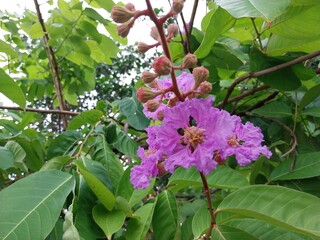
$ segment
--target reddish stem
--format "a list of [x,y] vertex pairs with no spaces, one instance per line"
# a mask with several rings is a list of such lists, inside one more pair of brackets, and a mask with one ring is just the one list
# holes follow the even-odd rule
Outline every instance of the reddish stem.
[[205,235],[206,240],[207,239],[210,239],[211,234],[212,230],[215,225],[216,224],[215,219],[214,213],[211,200],[211,197],[207,181],[205,176],[201,171],[200,174],[204,189],[207,200],[208,205],[208,209],[210,213],[210,217],[211,221],[210,220],[210,225]]
[[[150,18],[154,23],[158,31],[161,41],[162,46],[164,53],[169,60],[172,61],[169,49],[164,31],[163,30],[163,20],[160,21],[153,10],[150,0],[146,0],[147,7],[149,11],[149,16]],[[184,99],[181,94],[178,86],[177,81],[174,70],[172,70],[171,73],[170,73],[173,86],[173,91],[178,99],[181,101],[184,101]],[[171,12],[170,10],[169,14]],[[166,17],[168,15],[167,13]]]

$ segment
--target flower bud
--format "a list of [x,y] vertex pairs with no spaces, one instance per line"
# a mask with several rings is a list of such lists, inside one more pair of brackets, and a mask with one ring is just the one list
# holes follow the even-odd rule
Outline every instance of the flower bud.
[[162,41],[161,40],[158,30],[156,27],[157,26],[153,26],[151,29],[150,36],[155,40],[158,42]]
[[151,100],[153,99],[161,94],[161,91],[159,91],[155,92],[150,89],[151,88],[142,87],[138,89],[137,93],[137,97],[138,101],[143,102],[141,103],[145,103],[149,100]]
[[157,117],[159,121],[163,121],[164,117],[164,112],[162,111],[158,111],[157,113]]
[[148,50],[152,48],[152,45],[149,45],[143,42],[139,42],[137,48],[138,46],[138,51],[142,53],[144,53],[148,51]]
[[150,88],[159,89],[158,82],[159,81],[155,80],[149,83],[148,84],[148,85]]
[[209,82],[205,81],[201,83],[199,87],[200,91],[200,94],[203,95],[209,94],[212,90],[212,84]]
[[134,4],[130,3],[127,3],[125,6],[126,9],[134,13],[136,10]]
[[201,66],[199,67],[197,67],[193,69],[193,74],[195,82],[195,84],[193,88],[193,89],[197,89],[201,83],[207,80],[209,76],[209,71],[205,68]]
[[177,14],[181,13],[184,6],[184,0],[173,0],[172,6],[172,10],[173,10],[175,14]]
[[197,63],[197,59],[195,55],[190,53],[189,53],[183,58],[182,69],[186,69],[191,68]]
[[174,23],[172,23],[168,25],[168,30],[167,28],[168,36],[168,37],[172,38],[176,36],[179,30],[178,25]]
[[124,38],[127,37],[130,31],[131,27],[129,25],[125,24],[120,24],[122,25],[118,25],[117,28],[118,35]]
[[159,76],[156,74],[151,72],[145,71],[143,72],[141,77],[145,84],[146,82],[147,84],[152,82]]
[[170,73],[172,69],[172,64],[170,60],[165,56],[161,56],[157,58],[156,58],[153,63],[152,66],[157,74],[160,75],[165,75],[170,74]]
[[151,112],[155,112],[158,108],[160,106],[160,102],[156,100],[152,99],[153,100],[149,100],[146,102],[146,106],[147,110]]
[[131,11],[125,7],[118,6],[114,6],[112,9],[111,14],[111,18],[112,18],[114,22],[119,23],[124,23],[128,21],[134,16],[134,12]]

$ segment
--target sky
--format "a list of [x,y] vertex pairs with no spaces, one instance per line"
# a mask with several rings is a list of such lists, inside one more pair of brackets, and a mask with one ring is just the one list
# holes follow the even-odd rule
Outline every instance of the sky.
[[[145,19],[137,19],[134,26],[130,32],[128,39],[128,43],[132,44],[136,42],[142,41],[150,44],[155,42],[149,35],[150,29],[153,25],[152,21],[148,21]],[[0,0],[0,11],[7,11],[10,13],[14,13],[21,16],[25,8],[35,12],[34,0]],[[206,12],[206,0],[199,0],[198,9],[194,24],[195,27],[200,28],[202,18]],[[165,12],[169,10],[170,6],[169,1],[159,0],[151,0],[151,3],[154,8],[159,8],[163,7]],[[186,0],[183,12],[186,22],[190,17],[194,1],[190,0]],[[38,0],[43,17],[46,18],[48,15],[48,10],[53,7],[47,4],[47,0]],[[125,4],[129,2],[134,3],[137,10],[142,10],[146,8],[145,0],[121,0]],[[5,106],[11,105],[10,106],[14,105],[12,102],[0,94],[0,104],[7,105]],[[99,11],[102,16],[106,17],[107,12],[103,10]],[[0,39],[3,39],[2,34],[3,34],[0,30]],[[117,3],[121,1],[115,0],[113,2]],[[54,0],[55,4],[58,0]],[[143,32],[140,31],[143,29]],[[1,61],[0,66],[1,68]]]

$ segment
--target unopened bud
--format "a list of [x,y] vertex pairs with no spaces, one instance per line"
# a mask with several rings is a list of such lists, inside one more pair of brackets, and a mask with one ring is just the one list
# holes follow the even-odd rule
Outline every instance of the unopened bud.
[[134,13],[136,10],[134,4],[130,3],[127,3],[125,6],[126,9]]
[[145,103],[149,100],[151,100],[153,99],[161,94],[161,91],[159,91],[155,92],[150,89],[151,88],[142,87],[138,89],[137,93],[137,97],[138,101],[143,102],[141,103]]
[[184,0],[173,0],[172,6],[172,10],[173,10],[175,14],[177,14],[181,13],[184,6]]
[[131,27],[129,25],[125,24],[120,24],[122,25],[118,25],[117,28],[118,35],[124,38],[127,37],[130,31]]
[[150,36],[155,40],[158,42],[162,41],[161,40],[158,30],[156,27],[157,26],[153,26],[151,29]]
[[197,59],[195,55],[190,53],[188,53],[183,59],[182,68],[185,69],[191,68],[197,63]]
[[141,77],[145,84],[146,82],[147,84],[152,82],[159,76],[156,74],[151,72],[145,71],[143,72]]
[[149,100],[146,102],[146,106],[147,110],[151,112],[155,112],[158,108],[160,106],[160,102],[156,100],[152,99],[153,100]]
[[159,121],[163,121],[164,117],[164,112],[162,111],[158,111],[157,113],[157,117]]
[[148,84],[148,85],[150,88],[159,89],[158,82],[159,81],[155,80],[149,83]]
[[153,63],[152,66],[153,67],[155,72],[159,75],[165,75],[170,74],[170,73],[172,69],[172,64],[170,60],[165,56],[161,56],[157,58],[156,58]]
[[179,30],[178,25],[174,23],[172,23],[168,25],[168,30],[167,28],[168,36],[168,37],[172,38],[176,36]]
[[137,48],[138,46],[138,51],[142,53],[144,53],[148,51],[148,50],[152,48],[152,45],[149,45],[143,42],[139,42]]
[[193,69],[193,74],[195,82],[195,84],[193,88],[193,89],[197,89],[202,82],[204,82],[208,79],[209,75],[209,71],[205,68],[201,66],[199,67],[197,67]]
[[112,9],[111,14],[111,18],[112,18],[114,22],[119,23],[124,23],[128,21],[134,16],[134,12],[131,11],[125,7],[118,6],[114,6]]
[[201,95],[205,95],[210,93],[212,90],[212,84],[209,82],[205,81],[201,83],[199,87],[200,93]]

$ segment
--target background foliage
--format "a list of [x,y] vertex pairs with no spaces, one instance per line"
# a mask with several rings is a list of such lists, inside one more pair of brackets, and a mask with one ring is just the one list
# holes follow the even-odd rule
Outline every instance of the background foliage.
[[[1,106],[0,131],[0,239],[190,239],[199,238],[210,226],[210,218],[202,190],[201,180],[194,169],[177,169],[173,175],[168,174],[154,182],[147,190],[134,190],[129,180],[130,168],[140,161],[135,154],[139,145],[145,146],[145,129],[151,122],[143,115],[141,104],[137,101],[134,88],[143,84],[139,78],[141,70],[147,68],[153,60],[136,52],[132,46],[125,46],[127,41],[117,36],[116,25],[109,20],[109,14],[114,4],[111,0],[59,0],[44,23],[46,36],[38,14],[26,9],[21,17],[5,12],[0,12],[0,27],[5,33],[0,41],[0,56],[4,66],[0,70],[0,91],[20,107]],[[232,158],[208,176],[217,222],[212,234],[212,239],[272,239],[280,236],[284,239],[320,239],[320,190],[320,89],[319,64],[320,29],[319,20],[320,5],[318,0],[272,0],[263,2],[256,0],[208,0],[208,11],[202,20],[201,30],[194,28],[189,40],[190,51],[196,54],[200,64],[209,69],[215,101],[214,105],[253,122],[263,130],[266,145],[274,152],[270,161],[263,157],[247,167],[238,167]],[[168,45],[174,62],[180,63],[185,54],[180,35]],[[123,80],[129,78],[131,84],[124,84]],[[57,65],[51,66],[54,55]],[[59,102],[59,96],[63,98],[63,103]]]

